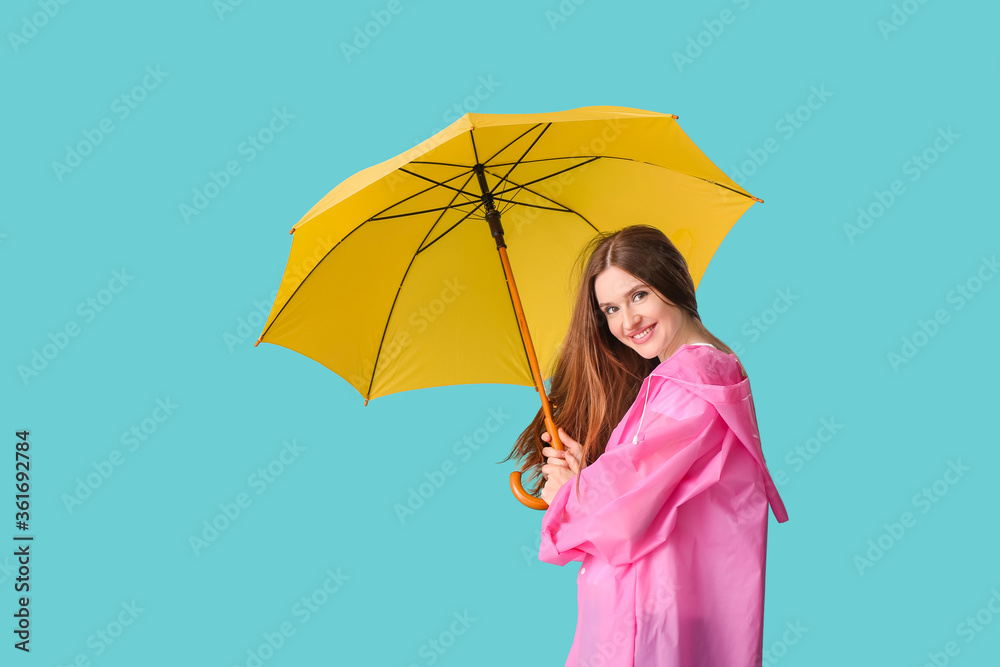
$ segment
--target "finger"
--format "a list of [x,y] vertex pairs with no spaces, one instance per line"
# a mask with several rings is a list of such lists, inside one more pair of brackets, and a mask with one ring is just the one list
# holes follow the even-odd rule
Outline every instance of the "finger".
[[552,447],[546,447],[542,449],[542,454],[547,457],[555,457],[562,458],[565,454],[565,450],[558,450]]
[[582,446],[578,443],[572,442],[567,444],[566,450],[573,456],[579,459],[582,453]]
[[563,459],[549,458],[547,462],[548,465],[560,467],[569,469],[570,465]]
[[565,460],[571,470],[575,473],[579,472],[580,468],[580,460],[576,452],[568,451],[566,453]]
[[559,431],[560,439],[565,441],[570,444],[574,446],[579,446],[579,443],[569,436],[561,426],[558,430]]

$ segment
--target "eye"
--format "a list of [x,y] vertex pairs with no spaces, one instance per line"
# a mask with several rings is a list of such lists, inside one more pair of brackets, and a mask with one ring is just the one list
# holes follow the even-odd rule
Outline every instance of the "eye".
[[[640,290],[633,294],[633,302],[640,300],[646,296],[648,292]],[[602,311],[606,316],[614,313],[614,311],[618,308],[613,306],[608,306]]]

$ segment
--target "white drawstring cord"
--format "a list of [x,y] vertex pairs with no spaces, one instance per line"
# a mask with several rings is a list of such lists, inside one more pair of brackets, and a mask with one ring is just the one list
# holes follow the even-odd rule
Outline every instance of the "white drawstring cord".
[[[643,410],[641,415],[639,424],[636,433],[633,437],[632,444],[638,444],[638,437],[644,417],[645,410],[648,400],[649,386],[651,383],[652,374],[646,378],[648,380],[644,402]],[[691,345],[712,345],[709,343],[692,343]]]
[[640,419],[640,421],[635,434],[633,437],[632,444],[637,444],[638,440],[638,435],[641,428],[648,399],[649,387],[651,383],[651,375],[646,379],[648,380],[642,413]]

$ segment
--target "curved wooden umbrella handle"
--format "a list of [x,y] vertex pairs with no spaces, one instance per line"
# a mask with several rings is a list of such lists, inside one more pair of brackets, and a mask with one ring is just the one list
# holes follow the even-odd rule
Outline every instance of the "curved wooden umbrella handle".
[[515,497],[523,504],[531,509],[544,510],[548,509],[548,504],[540,498],[528,494],[524,489],[521,483],[521,472],[517,471],[513,471],[510,475],[510,483],[511,489]]
[[[531,509],[542,510],[546,510],[549,506],[545,501],[540,498],[528,494],[524,489],[521,482],[521,471],[513,471],[509,478],[511,489],[515,497],[523,504]],[[552,424],[550,415],[546,415],[546,420],[550,437],[554,432],[553,445],[556,449],[563,450],[564,448],[558,436],[558,429]]]

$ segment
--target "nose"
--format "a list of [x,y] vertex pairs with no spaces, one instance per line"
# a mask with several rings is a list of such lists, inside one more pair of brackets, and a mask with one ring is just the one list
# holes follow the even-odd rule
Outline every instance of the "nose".
[[627,330],[632,331],[638,324],[641,320],[641,314],[636,310],[628,306],[625,307],[624,316]]

